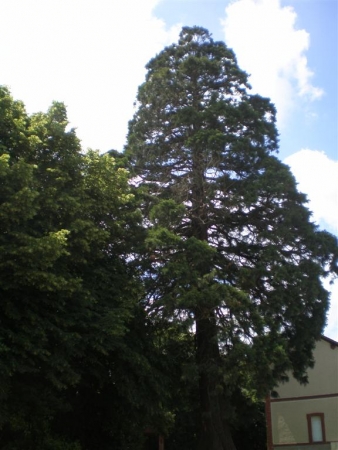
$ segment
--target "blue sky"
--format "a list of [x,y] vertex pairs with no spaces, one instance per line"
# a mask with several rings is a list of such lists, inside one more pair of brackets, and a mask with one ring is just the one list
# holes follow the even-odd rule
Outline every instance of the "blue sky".
[[[235,51],[240,67],[249,73],[253,91],[271,98],[278,110],[278,127],[280,134],[280,158],[290,166],[299,184],[299,188],[308,195],[310,208],[313,212],[313,219],[322,227],[338,235],[338,140],[337,136],[338,74],[337,66],[338,44],[338,2],[333,0],[68,0],[0,0],[2,20],[0,31],[0,84],[8,85],[14,97],[23,100],[29,112],[46,111],[53,100],[64,101],[67,106],[71,126],[76,128],[84,148],[91,147],[103,152],[113,148],[122,150],[127,132],[127,123],[134,113],[133,104],[138,86],[144,79],[146,62],[165,46],[177,40],[182,25],[199,25],[209,29],[215,40],[223,40]],[[332,293],[328,325],[325,334],[338,341],[338,282],[330,288]]]

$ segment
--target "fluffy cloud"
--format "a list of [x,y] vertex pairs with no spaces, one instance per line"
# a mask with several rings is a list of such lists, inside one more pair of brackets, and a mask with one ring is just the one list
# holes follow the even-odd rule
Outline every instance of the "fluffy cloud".
[[296,14],[292,7],[282,7],[279,0],[237,0],[226,7],[226,16],[222,23],[224,29],[225,39],[228,46],[234,49],[238,59],[239,65],[251,75],[250,80],[254,91],[271,98],[277,107],[279,124],[283,125],[290,110],[294,105],[295,99],[314,100],[321,97],[324,92],[311,84],[312,73],[308,66],[305,54],[309,46],[309,34],[304,30],[296,29]]
[[139,83],[143,82],[145,72],[144,65],[165,46],[178,38],[179,25],[168,29],[163,21],[154,16],[153,11],[159,0],[125,0],[118,2],[110,0],[48,0],[11,0],[2,4],[3,21],[0,30],[0,83],[8,85],[11,89],[13,96],[24,101],[29,112],[47,109],[53,100],[64,101],[67,105],[71,125],[77,127],[78,136],[82,139],[83,145],[106,151],[112,148],[122,149],[127,131],[127,124],[133,114],[133,104]]
[[[289,165],[298,182],[298,189],[308,195],[309,203],[309,207],[313,213],[313,218],[318,224],[332,232],[338,235],[338,188],[337,184],[338,176],[338,161],[331,160],[322,152],[314,150],[304,149],[284,159],[284,162]],[[333,339],[338,340],[338,281],[331,285],[327,282],[324,283],[325,287],[331,292],[331,304],[328,316],[328,325],[325,330],[325,334]]]
[[331,160],[322,152],[316,150],[302,149],[285,159],[284,162],[289,165],[298,182],[298,186],[299,190],[307,194],[309,201],[309,207],[313,213],[313,219],[323,227],[328,229],[332,232],[338,234],[338,189],[337,185],[338,175],[338,161]]

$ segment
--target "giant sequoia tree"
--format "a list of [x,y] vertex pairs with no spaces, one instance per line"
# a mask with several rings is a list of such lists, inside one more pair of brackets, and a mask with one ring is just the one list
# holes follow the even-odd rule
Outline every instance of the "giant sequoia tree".
[[233,52],[221,42],[214,42],[207,30],[196,27],[183,29],[178,43],[166,48],[147,64],[146,82],[139,87],[137,110],[130,124],[127,151],[144,196],[143,205],[148,232],[147,242],[151,264],[146,273],[148,290],[147,309],[154,320],[179,320],[195,331],[196,355],[199,382],[200,414],[198,449],[231,450],[235,448],[229,428],[235,413],[231,399],[238,388],[251,386],[262,396],[290,369],[299,380],[306,381],[306,367],[312,364],[312,349],[322,330],[328,305],[328,294],[322,285],[321,278],[337,270],[337,249],[334,237],[317,229],[306,206],[306,197],[297,191],[295,181],[288,167],[281,163],[274,154],[278,148],[275,121],[275,109],[268,99],[251,94],[246,74],[239,69]]

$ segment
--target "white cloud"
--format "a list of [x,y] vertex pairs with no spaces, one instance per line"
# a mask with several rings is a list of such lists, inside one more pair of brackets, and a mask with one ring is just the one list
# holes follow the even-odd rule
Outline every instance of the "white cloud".
[[330,308],[328,313],[327,320],[327,326],[324,331],[324,334],[334,340],[338,341],[338,282],[337,279],[333,285],[329,285],[329,283],[325,281],[324,284],[325,288],[331,292]]
[[322,152],[315,150],[303,149],[287,157],[284,161],[291,169],[297,180],[299,190],[308,195],[310,209],[313,213],[313,219],[323,227],[328,229],[332,232],[338,234],[338,162],[330,159]]
[[105,151],[111,148],[122,149],[127,131],[127,124],[133,114],[133,104],[139,84],[143,82],[145,73],[144,67],[150,58],[178,37],[179,25],[167,30],[163,21],[154,16],[153,10],[159,0],[124,0],[119,2],[110,0],[30,0],[0,0],[0,5],[3,18],[0,29],[0,83],[10,86],[13,97],[23,100],[29,112],[47,109],[53,100],[65,101],[72,125],[78,128],[77,134],[82,139],[84,148],[89,146]]
[[[313,214],[313,219],[323,228],[327,229],[333,233],[338,234],[338,161],[331,160],[322,152],[315,150],[303,149],[286,158],[283,162],[289,165],[298,183],[298,189],[307,195],[309,200],[309,207]],[[328,282],[324,282],[325,287],[331,292],[331,303],[328,315],[328,324],[325,330],[325,335],[333,339],[338,340],[338,280],[331,286]]]
[[313,74],[309,68],[305,54],[309,47],[309,34],[304,30],[296,28],[296,14],[292,7],[282,7],[279,0],[236,0],[225,8],[226,16],[222,23],[225,35],[225,43],[235,51],[240,67],[247,71],[251,75],[250,80],[254,91],[271,98],[277,107],[279,124],[284,124],[290,111],[298,99],[315,100],[323,95],[322,89],[312,86],[311,79]]

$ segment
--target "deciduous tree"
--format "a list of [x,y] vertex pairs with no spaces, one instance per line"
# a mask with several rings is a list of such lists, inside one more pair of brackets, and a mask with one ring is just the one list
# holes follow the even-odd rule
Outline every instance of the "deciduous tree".
[[29,116],[21,102],[14,101],[7,89],[0,86],[0,379],[0,447],[4,449],[67,450],[94,449],[115,446],[122,449],[134,438],[134,449],[141,444],[144,424],[159,413],[156,374],[149,361],[151,344],[146,341],[150,331],[139,303],[141,288],[137,274],[130,264],[142,231],[139,212],[135,206],[126,170],[109,155],[101,156],[93,150],[83,154],[74,130],[68,129],[66,109],[62,103],[55,102],[47,112]]

